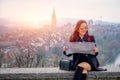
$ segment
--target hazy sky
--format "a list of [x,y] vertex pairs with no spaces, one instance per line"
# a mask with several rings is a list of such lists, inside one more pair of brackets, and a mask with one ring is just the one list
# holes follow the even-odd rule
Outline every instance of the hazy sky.
[[25,21],[32,21],[47,20],[51,20],[51,16],[53,11],[53,8],[55,8],[57,18],[69,18],[86,19],[91,19],[96,20],[101,19],[105,21],[116,22],[120,22],[120,0],[0,0],[0,17],[5,18],[6,18],[14,20]]

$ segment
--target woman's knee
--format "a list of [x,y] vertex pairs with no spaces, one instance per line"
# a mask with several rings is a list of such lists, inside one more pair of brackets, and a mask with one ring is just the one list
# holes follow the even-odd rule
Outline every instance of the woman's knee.
[[83,67],[84,69],[89,71],[90,69],[91,71],[91,67],[90,64],[86,62],[83,62],[77,65],[80,67]]
[[87,74],[88,71],[84,69],[82,73],[85,74]]

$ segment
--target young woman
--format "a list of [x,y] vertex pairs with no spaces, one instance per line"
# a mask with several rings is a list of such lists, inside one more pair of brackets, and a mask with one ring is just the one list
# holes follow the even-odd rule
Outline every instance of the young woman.
[[[74,75],[73,80],[86,80],[86,75],[88,71],[93,70],[91,71],[99,70],[98,68],[99,64],[97,60],[96,56],[98,55],[98,50],[96,46],[93,50],[95,55],[87,54],[74,53],[73,56],[73,70],[75,70],[75,71]],[[84,20],[79,20],[76,25],[74,30],[71,36],[70,37],[70,42],[95,42],[94,36],[90,36],[88,33],[88,26],[86,21]],[[67,49],[64,45],[63,50],[65,55],[68,56],[72,56],[70,55],[66,55],[66,51]],[[93,60],[94,57],[96,60],[94,60],[95,62],[94,64]]]

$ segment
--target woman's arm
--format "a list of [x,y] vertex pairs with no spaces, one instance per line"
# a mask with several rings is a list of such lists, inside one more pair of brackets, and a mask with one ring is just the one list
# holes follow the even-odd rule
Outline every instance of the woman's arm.
[[[96,57],[98,54],[98,49],[95,43],[95,48],[93,50],[95,54]],[[94,36],[91,36],[91,38],[92,40],[90,41],[95,42],[95,40]]]
[[68,57],[72,56],[72,54],[69,54],[67,55],[66,52],[67,49],[65,45],[63,48],[63,54],[65,55]]

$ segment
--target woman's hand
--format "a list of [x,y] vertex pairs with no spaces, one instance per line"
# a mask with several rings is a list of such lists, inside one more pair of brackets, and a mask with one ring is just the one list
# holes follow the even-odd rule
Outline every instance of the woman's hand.
[[63,48],[63,51],[66,51],[67,49],[65,45]]
[[98,48],[96,47],[92,50],[96,53],[98,52]]

